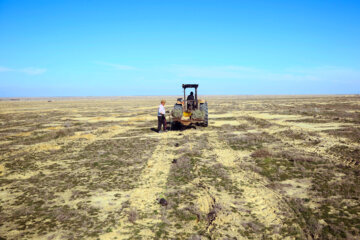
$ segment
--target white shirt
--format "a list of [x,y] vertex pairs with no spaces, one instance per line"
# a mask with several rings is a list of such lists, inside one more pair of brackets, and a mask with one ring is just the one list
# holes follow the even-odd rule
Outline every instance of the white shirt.
[[160,115],[163,114],[165,115],[165,108],[161,103],[159,106],[158,112],[158,116],[162,116]]

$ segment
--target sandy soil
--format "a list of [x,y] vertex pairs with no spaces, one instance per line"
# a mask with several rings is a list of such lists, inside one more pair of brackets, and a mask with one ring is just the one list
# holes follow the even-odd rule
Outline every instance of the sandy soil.
[[[157,126],[156,113],[160,97],[129,98],[53,99],[23,100],[14,102],[6,100],[0,101],[0,237],[7,239],[357,239],[360,235],[360,98],[355,96],[211,96],[207,98],[209,106],[209,127],[194,126],[158,134],[153,128]],[[166,97],[168,103],[175,103],[176,97]],[[167,202],[163,205],[159,203],[162,198]],[[167,104],[166,108],[171,111],[172,105]]]

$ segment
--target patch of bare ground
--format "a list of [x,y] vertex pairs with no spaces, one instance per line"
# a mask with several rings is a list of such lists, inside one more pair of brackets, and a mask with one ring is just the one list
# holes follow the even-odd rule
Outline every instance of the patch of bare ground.
[[[165,208],[159,204],[159,200],[164,197],[164,195],[167,189],[167,179],[171,165],[171,159],[176,158],[172,150],[175,146],[177,135],[176,133],[166,133],[166,135],[162,135],[158,141],[158,143],[151,156],[146,162],[146,164],[138,175],[138,179],[130,181],[131,183],[136,184],[136,187],[130,189],[122,194],[121,202],[128,202],[125,211],[121,215],[116,225],[111,232],[103,234],[99,237],[102,239],[139,239],[160,237],[165,234],[163,229],[165,225]],[[128,172],[124,174],[128,177]]]
[[[280,227],[285,219],[292,216],[286,216],[286,205],[281,196],[271,189],[266,186],[267,180],[260,175],[254,170],[255,166],[251,163],[247,162],[249,158],[250,152],[258,148],[234,149],[223,143],[218,141],[216,135],[212,135],[210,142],[212,147],[212,151],[218,162],[222,163],[227,171],[226,174],[234,187],[238,188],[239,193],[228,191],[228,195],[219,197],[219,202],[221,201],[224,210],[220,212],[217,222],[218,223],[213,233],[222,234],[230,238],[234,238],[238,236],[257,239],[265,237],[274,238],[280,238]],[[264,155],[269,154],[265,151],[256,150],[259,155]],[[228,221],[232,219],[231,224],[226,227],[221,224]],[[266,141],[264,136],[262,136],[262,144]],[[257,142],[248,141],[250,144],[254,142],[257,146]],[[233,144],[233,139],[229,142]]]

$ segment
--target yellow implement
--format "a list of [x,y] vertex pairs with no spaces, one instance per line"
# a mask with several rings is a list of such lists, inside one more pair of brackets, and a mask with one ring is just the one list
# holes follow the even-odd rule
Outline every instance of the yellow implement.
[[190,112],[183,112],[183,116],[186,117],[190,117],[192,113]]

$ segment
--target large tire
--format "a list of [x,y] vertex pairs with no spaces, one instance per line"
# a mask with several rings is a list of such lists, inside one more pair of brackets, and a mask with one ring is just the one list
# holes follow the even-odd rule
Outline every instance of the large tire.
[[[171,126],[171,130],[176,130],[181,129],[181,124],[178,122],[173,122],[172,120]],[[174,110],[178,110],[183,111],[183,109],[181,104],[175,104],[174,106]]]
[[182,105],[180,104],[175,104],[174,106],[174,110],[178,109],[182,111]]
[[203,126],[207,127],[208,125],[208,107],[207,102],[205,103],[200,104],[200,110],[203,111],[205,116],[204,117],[204,121]]

